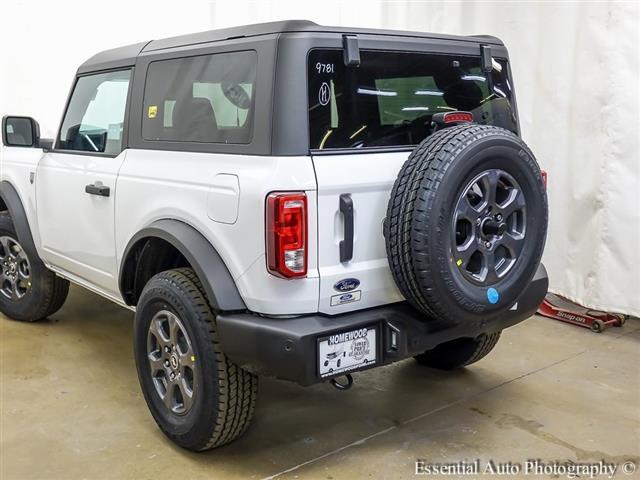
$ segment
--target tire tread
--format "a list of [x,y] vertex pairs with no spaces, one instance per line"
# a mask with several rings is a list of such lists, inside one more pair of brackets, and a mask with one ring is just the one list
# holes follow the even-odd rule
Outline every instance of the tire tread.
[[[188,298],[194,305],[199,313],[197,320],[203,322],[213,347],[215,356],[218,380],[218,398],[215,424],[209,438],[200,445],[190,448],[197,451],[204,451],[220,447],[231,442],[243,434],[248,427],[254,415],[258,388],[258,377],[231,362],[222,351],[216,325],[215,316],[199,279],[193,270],[189,268],[182,268],[161,273],[158,277],[177,286],[181,290],[187,294]],[[172,438],[172,434],[160,426],[168,437]]]
[[[43,289],[37,292],[33,303],[25,308],[22,312],[10,314],[8,311],[7,315],[19,321],[30,322],[36,322],[44,319],[57,312],[64,304],[68,295],[70,285],[68,281],[58,276],[46,267],[40,258],[32,258],[33,255],[28,258],[31,265],[32,276],[41,275],[41,282],[36,278],[31,279],[33,283],[37,283]],[[10,233],[19,241],[9,213],[10,212],[0,212],[0,228]]]
[[[385,224],[386,249],[391,272],[397,286],[409,303],[432,319],[444,319],[454,322],[458,321],[444,305],[434,286],[434,275],[438,275],[443,267],[434,253],[429,251],[427,238],[432,235],[442,236],[443,231],[427,231],[422,223],[415,219],[421,215],[432,214],[440,185],[448,169],[457,158],[460,152],[486,136],[499,136],[517,140],[521,148],[527,152],[533,170],[539,172],[539,168],[532,153],[524,143],[513,133],[500,127],[474,124],[464,124],[441,130],[428,137],[414,150],[401,169],[392,189]],[[543,244],[538,249],[541,256]],[[546,202],[544,222],[546,226]]]
[[479,361],[488,355],[495,347],[501,336],[501,331],[483,335],[475,339],[469,338],[460,339],[445,343],[440,345],[434,349],[426,352],[415,357],[416,361],[422,365],[442,370],[453,370],[471,365]]

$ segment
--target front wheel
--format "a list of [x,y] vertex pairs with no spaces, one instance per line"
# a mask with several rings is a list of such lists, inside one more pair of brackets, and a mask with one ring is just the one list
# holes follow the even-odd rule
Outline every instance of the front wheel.
[[419,355],[415,357],[418,363],[433,368],[444,370],[451,370],[470,365],[477,362],[489,354],[496,345],[502,332],[497,332],[486,335],[482,335],[477,338],[463,338],[444,343],[431,350]]
[[1,212],[0,217],[0,311],[11,319],[27,322],[32,322],[41,320],[55,313],[63,306],[69,291],[69,282],[59,277],[45,266],[35,252],[28,253],[20,242],[11,218],[7,212]]
[[257,394],[257,377],[229,361],[220,348],[214,314],[207,301],[199,280],[192,269],[180,269],[161,273],[152,278],[143,291],[137,309],[134,331],[134,348],[139,380],[147,404],[160,429],[177,445],[193,451],[202,451],[218,447],[233,441],[246,430],[253,415]]

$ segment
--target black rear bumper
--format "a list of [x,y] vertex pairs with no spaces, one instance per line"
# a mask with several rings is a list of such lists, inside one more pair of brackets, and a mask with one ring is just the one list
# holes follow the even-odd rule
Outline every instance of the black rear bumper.
[[251,314],[231,314],[218,316],[218,330],[223,350],[231,361],[255,373],[292,381],[302,385],[309,385],[325,381],[330,377],[320,378],[318,362],[318,339],[332,334],[373,326],[377,327],[377,363],[357,370],[362,370],[392,363],[427,351],[442,343],[462,337],[473,337],[502,330],[526,319],[533,315],[547,293],[548,283],[547,272],[541,264],[531,283],[519,298],[514,308],[494,319],[461,324],[447,324],[436,321],[424,322],[421,314],[406,303],[401,303],[335,316],[317,314],[288,319],[274,319]]

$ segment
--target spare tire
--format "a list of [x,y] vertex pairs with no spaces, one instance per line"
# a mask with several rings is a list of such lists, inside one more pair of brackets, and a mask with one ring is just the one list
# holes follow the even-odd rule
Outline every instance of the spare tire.
[[385,223],[386,250],[394,280],[404,297],[415,307],[431,317],[457,323],[494,318],[512,307],[532,279],[539,265],[545,244],[548,216],[546,191],[541,172],[532,152],[519,137],[504,129],[487,125],[464,124],[436,132],[416,147],[402,168],[392,190]]

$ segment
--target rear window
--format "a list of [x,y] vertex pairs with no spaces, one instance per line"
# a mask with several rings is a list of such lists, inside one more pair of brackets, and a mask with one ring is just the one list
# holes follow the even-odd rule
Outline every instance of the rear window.
[[431,118],[435,113],[460,110],[472,112],[476,123],[500,126],[517,133],[517,121],[512,102],[512,93],[506,60],[495,59],[493,71],[488,74],[482,71],[480,57],[406,52],[373,51],[361,50],[361,66],[347,68],[343,62],[343,51],[339,49],[316,49],[309,53],[308,62],[310,149],[316,149],[409,146],[418,144],[431,133]]
[[226,143],[250,144],[253,128],[254,98],[257,56],[255,51],[244,51],[151,62],[148,70],[144,98],[143,125],[143,138],[147,140],[158,140],[182,142]]

